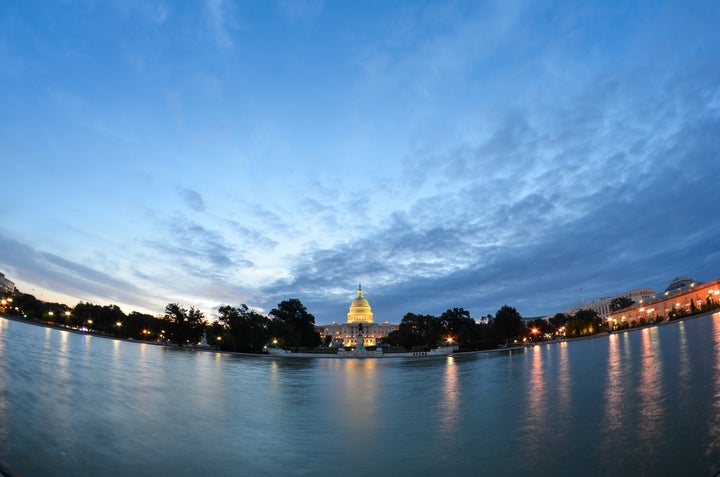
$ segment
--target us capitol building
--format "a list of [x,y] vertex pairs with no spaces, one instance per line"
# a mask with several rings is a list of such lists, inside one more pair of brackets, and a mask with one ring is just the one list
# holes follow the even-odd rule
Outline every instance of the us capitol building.
[[397,325],[391,324],[386,321],[382,323],[375,323],[373,320],[373,313],[367,299],[363,296],[362,287],[359,285],[356,298],[351,303],[347,317],[347,322],[340,324],[334,321],[331,325],[319,326],[315,327],[324,341],[326,336],[332,336],[330,347],[356,347],[358,344],[358,337],[362,336],[364,346],[375,346],[378,340],[388,335],[389,333],[398,329]]

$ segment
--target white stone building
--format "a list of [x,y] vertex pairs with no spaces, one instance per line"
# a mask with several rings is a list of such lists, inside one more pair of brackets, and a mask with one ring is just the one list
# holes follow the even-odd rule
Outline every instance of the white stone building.
[[391,324],[386,321],[382,323],[375,323],[372,310],[368,301],[363,295],[361,286],[359,286],[357,296],[351,303],[347,317],[347,323],[340,323],[334,322],[330,325],[316,326],[316,329],[320,334],[324,341],[326,336],[333,336],[329,346],[336,347],[342,346],[349,347],[355,347],[358,343],[358,335],[363,336],[363,346],[375,346],[379,339],[386,337],[389,333],[398,329],[397,325]]

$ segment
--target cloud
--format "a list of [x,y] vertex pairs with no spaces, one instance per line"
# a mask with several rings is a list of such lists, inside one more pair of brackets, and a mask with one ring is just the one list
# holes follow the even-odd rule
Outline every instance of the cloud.
[[206,208],[204,201],[201,194],[194,190],[185,188],[178,191],[179,195],[190,209],[197,212],[204,212]]
[[177,215],[162,223],[164,241],[155,240],[147,242],[152,248],[163,253],[166,258],[178,264],[181,269],[193,276],[201,276],[223,278],[229,270],[238,267],[252,267],[252,262],[241,257],[229,242],[225,240],[221,233],[207,228],[182,216]]
[[[3,264],[11,269],[6,274],[11,278],[34,284],[56,293],[73,297],[83,297],[87,300],[97,300],[113,304],[152,307],[152,302],[145,291],[140,289],[134,284],[115,275],[108,274],[76,262],[27,246],[0,232],[0,247],[5,253]],[[25,293],[29,293],[33,290],[20,290]]]
[[324,0],[276,0],[276,4],[278,9],[282,15],[292,22],[311,21],[321,15],[324,9]]
[[229,32],[230,21],[227,10],[227,4],[222,0],[206,0],[206,3],[208,10],[211,29],[218,45],[223,48],[232,48],[234,44]]
[[662,77],[673,103],[668,104],[634,92],[632,103],[621,109],[624,96],[612,92],[612,82],[591,87],[599,109],[581,110],[588,94],[578,94],[576,107],[566,102],[540,116],[547,121],[539,122],[532,112],[511,114],[479,142],[459,146],[445,153],[437,151],[406,162],[406,178],[434,184],[435,194],[417,198],[404,212],[395,212],[368,233],[331,248],[309,248],[299,256],[288,277],[262,289],[268,301],[300,295],[321,323],[341,319],[357,281],[363,283],[380,318],[398,321],[407,311],[439,313],[452,306],[464,306],[477,315],[494,312],[505,303],[515,306],[527,316],[558,312],[579,301],[582,287],[585,300],[648,286],[661,290],[679,273],[701,280],[716,278],[720,257],[716,244],[720,226],[713,213],[720,199],[716,178],[720,176],[720,112],[713,102],[717,89],[712,87],[716,75],[699,73],[692,78]]
[[129,2],[120,0],[109,3],[113,8],[125,15],[131,17],[136,21],[139,19],[147,21],[161,26],[167,19],[169,14],[167,6],[164,1],[155,1]]

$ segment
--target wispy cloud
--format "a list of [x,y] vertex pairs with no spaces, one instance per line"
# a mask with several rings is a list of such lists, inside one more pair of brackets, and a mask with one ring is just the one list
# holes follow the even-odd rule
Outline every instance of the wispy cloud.
[[[712,105],[713,75],[682,85],[668,78],[673,100],[672,107],[660,104],[641,113],[650,100],[635,92],[634,104],[620,112],[626,98],[606,99],[602,109],[579,112],[586,95],[576,96],[576,108],[563,104],[573,114],[552,119],[553,110],[546,113],[549,122],[533,123],[515,115],[500,123],[496,130],[475,144],[423,156],[406,162],[406,176],[435,184],[444,193],[418,198],[407,214],[396,213],[372,233],[329,249],[310,249],[298,258],[290,277],[263,289],[276,299],[293,291],[304,293],[320,318],[341,310],[356,280],[374,287],[374,300],[397,320],[407,311],[443,312],[443,307],[466,306],[477,314],[492,313],[509,300],[526,314],[552,313],[578,301],[581,286],[588,297],[617,293],[636,287],[662,286],[679,272],[678,264],[699,256],[705,265],[692,265],[699,279],[713,278],[720,253],[714,245],[720,225],[711,215],[694,213],[697,207],[714,207],[720,199],[713,177],[720,177],[720,148],[712,138],[720,135],[720,111]],[[641,125],[657,123],[662,118],[655,131]],[[576,135],[566,135],[574,123]]]
[[[92,301],[97,300],[126,306],[133,305],[151,309],[155,304],[150,300],[145,300],[146,293],[131,282],[119,277],[115,274],[106,273],[73,261],[65,259],[57,255],[40,251],[0,233],[0,247],[3,251],[3,265],[10,268],[6,274],[14,275],[26,282],[32,283],[58,294],[80,297]],[[33,290],[20,290],[28,293]]]
[[324,6],[324,0],[276,0],[277,7],[284,17],[293,22],[308,21],[314,20],[316,18],[323,12]]
[[204,201],[201,194],[196,191],[191,189],[183,188],[178,191],[179,195],[189,208],[196,212],[203,212],[206,210]]
[[151,247],[161,252],[169,259],[174,261],[187,273],[191,275],[213,276],[224,277],[229,269],[235,267],[249,267],[253,264],[241,256],[219,232],[210,229],[179,215],[175,216],[164,221],[163,228],[163,241],[152,241],[148,243]]
[[268,308],[289,297],[299,296],[320,320],[342,319],[358,282],[362,282],[380,318],[396,321],[407,311],[438,313],[451,306],[464,306],[479,316],[511,303],[524,314],[552,313],[578,300],[580,286],[588,297],[645,285],[660,287],[677,274],[713,279],[720,263],[714,207],[719,203],[720,72],[717,7],[709,1],[693,7],[591,2],[579,6],[534,2],[381,2],[371,7],[309,1],[244,5],[219,0],[198,3],[134,2],[53,5],[39,10],[18,2],[4,17],[0,51],[0,135],[7,167],[0,258],[21,279],[82,296],[94,294],[147,303],[160,297],[216,306],[219,301]]
[[223,0],[206,0],[206,4],[208,9],[210,26],[218,46],[225,48],[232,48],[234,43],[230,34],[230,30],[231,22],[228,16],[228,4]]

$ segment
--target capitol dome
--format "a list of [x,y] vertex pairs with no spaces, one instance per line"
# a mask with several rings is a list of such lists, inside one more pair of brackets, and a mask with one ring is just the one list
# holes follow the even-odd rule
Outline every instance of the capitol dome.
[[351,303],[348,314],[348,323],[373,323],[373,314],[369,302],[363,295],[361,286],[358,287],[357,297]]

